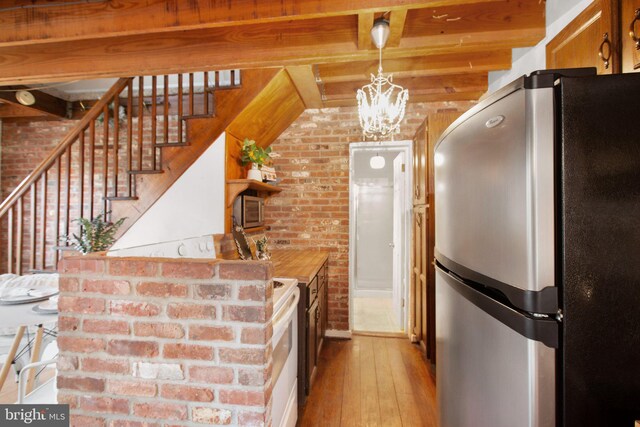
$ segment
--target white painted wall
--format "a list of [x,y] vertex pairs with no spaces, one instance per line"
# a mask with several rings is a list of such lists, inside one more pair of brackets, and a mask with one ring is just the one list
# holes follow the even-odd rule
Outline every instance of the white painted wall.
[[513,62],[511,70],[505,71],[489,72],[489,92],[493,92],[498,89],[523,75],[546,68],[546,44],[555,37],[558,33],[594,0],[547,0],[546,5],[546,35],[544,39],[534,47],[526,48],[513,49],[512,58]]
[[393,186],[367,185],[354,185],[354,192],[356,196],[357,209],[356,214],[356,238],[357,242],[356,263],[356,292],[366,290],[387,291],[390,297],[393,286],[393,251],[389,244],[393,242]]
[[112,247],[112,251],[127,248],[220,233],[224,233],[225,181],[225,133],[223,133],[167,191],[142,216]]

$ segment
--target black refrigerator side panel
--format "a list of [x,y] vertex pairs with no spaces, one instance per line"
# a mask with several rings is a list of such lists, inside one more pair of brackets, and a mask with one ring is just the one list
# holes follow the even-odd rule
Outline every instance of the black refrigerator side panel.
[[640,74],[574,78],[563,78],[559,87],[559,155],[559,244],[563,253],[562,263],[564,331],[563,340],[563,417],[565,426],[633,426],[633,420],[640,419]]

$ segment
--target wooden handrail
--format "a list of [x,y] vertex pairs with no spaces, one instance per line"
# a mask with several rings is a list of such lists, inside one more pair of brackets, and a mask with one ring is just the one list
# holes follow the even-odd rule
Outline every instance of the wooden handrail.
[[26,193],[30,186],[40,178],[42,174],[48,170],[53,165],[57,158],[61,156],[74,141],[78,138],[79,134],[85,130],[92,120],[96,119],[102,112],[104,107],[111,103],[114,97],[118,95],[126,86],[132,78],[120,78],[89,111],[67,135],[51,152],[12,192],[0,205],[0,217],[4,216],[17,200]]

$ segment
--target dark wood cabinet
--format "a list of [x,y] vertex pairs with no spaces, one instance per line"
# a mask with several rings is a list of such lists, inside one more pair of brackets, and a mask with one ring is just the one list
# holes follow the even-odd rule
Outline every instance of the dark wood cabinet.
[[272,260],[275,276],[297,278],[300,292],[300,300],[298,308],[298,405],[304,405],[317,371],[320,351],[323,345],[325,335],[328,325],[328,298],[329,288],[328,251],[272,250]]
[[322,348],[327,325],[328,281],[328,265],[326,260],[308,284],[299,283],[306,288],[306,325],[304,338],[306,353],[305,391],[307,395],[314,380],[319,358],[319,354]]
[[315,376],[317,365],[317,352],[318,348],[317,344],[318,322],[318,302],[315,298],[307,311],[306,318],[306,355],[307,353],[306,362],[306,371],[307,383],[309,388]]
[[636,39],[640,39],[640,15],[636,14],[636,10],[640,8],[640,0],[596,0],[581,13],[549,42],[546,47],[547,68],[597,67],[598,74],[604,74],[636,72],[640,71],[640,52],[637,48]]
[[322,348],[325,333],[326,329],[326,297],[327,291],[324,280],[324,268],[321,269],[322,275],[319,271],[318,278],[319,287],[318,296],[318,306],[317,315],[318,317],[317,322],[318,324],[316,337],[317,345],[317,354],[319,354]]

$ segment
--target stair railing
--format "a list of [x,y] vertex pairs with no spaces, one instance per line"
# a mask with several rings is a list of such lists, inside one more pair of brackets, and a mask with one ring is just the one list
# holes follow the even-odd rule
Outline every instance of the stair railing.
[[0,256],[0,272],[20,274],[39,271],[56,271],[60,252],[68,247],[62,236],[80,233],[80,225],[73,220],[80,217],[93,218],[102,212],[109,212],[110,204],[116,200],[136,200],[135,178],[137,174],[162,173],[162,148],[187,145],[185,121],[192,118],[212,117],[215,113],[214,90],[240,87],[239,71],[223,72],[209,72],[129,78],[121,78],[88,110],[75,126],[39,165],[22,181],[0,205],[0,248],[4,249]]

